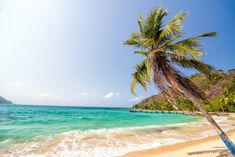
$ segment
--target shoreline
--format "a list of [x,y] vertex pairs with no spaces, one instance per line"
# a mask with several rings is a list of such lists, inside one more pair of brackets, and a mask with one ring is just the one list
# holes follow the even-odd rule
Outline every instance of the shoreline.
[[[127,128],[115,128],[105,129],[77,130],[73,128],[69,131],[63,131],[60,133],[52,133],[51,135],[41,136],[32,140],[23,141],[23,142],[8,141],[4,144],[5,146],[0,149],[0,156],[49,156],[88,156],[86,157],[95,156],[110,156],[110,157],[127,155],[135,157],[141,156],[154,157],[156,154],[162,156],[162,153],[168,153],[169,147],[170,145],[174,145],[170,150],[177,150],[179,149],[173,144],[177,143],[195,140],[201,138],[207,138],[210,134],[212,137],[215,133],[204,118],[203,119],[198,116],[172,115],[154,114],[140,114],[144,117],[138,120],[139,123],[147,121],[141,121],[142,119],[153,120],[160,120],[164,121],[165,125],[149,125],[141,127],[136,127],[132,128],[129,124]],[[213,117],[221,126],[226,131],[235,129],[235,115],[231,115],[229,116]],[[130,118],[136,119],[140,115],[130,114],[125,110],[117,110],[109,115],[113,117],[113,113],[118,113],[118,115],[130,115]],[[79,117],[86,117],[86,115],[81,115],[74,117],[80,123],[86,119],[81,120]],[[56,108],[57,113],[61,113],[65,109]],[[157,147],[161,149],[161,153],[152,150]],[[61,123],[52,123],[54,127],[61,126]],[[94,121],[94,125],[98,122],[103,125],[105,121]],[[162,146],[166,146],[167,152],[163,151]],[[103,112],[103,108],[102,110],[97,110],[97,113]],[[119,116],[115,119],[120,122]],[[169,123],[174,120],[175,124]],[[47,108],[47,110],[51,110],[51,108]],[[55,114],[56,117],[59,114]],[[68,124],[74,124],[73,122]],[[200,148],[195,150],[201,150]],[[25,108],[23,108],[26,112]]]
[[[130,107],[129,112],[136,112],[151,113],[158,113],[173,114],[177,114],[190,115],[199,116],[203,116],[203,114],[201,112],[197,111],[191,111],[185,110],[181,111],[169,110],[155,110],[145,109],[135,108],[131,108]],[[209,112],[210,115],[221,116],[228,116],[229,118],[229,115],[234,115],[234,113],[224,112]]]
[[[120,157],[169,157],[174,156],[187,157],[191,156],[196,157],[214,157],[226,155],[224,156],[230,156],[230,153],[224,144],[220,139],[218,135],[214,135],[202,139],[192,140],[191,140],[184,142],[178,143],[171,145],[163,146],[155,148],[143,150],[138,151],[130,152]],[[230,139],[234,142],[235,142],[235,129],[233,129],[226,132]]]

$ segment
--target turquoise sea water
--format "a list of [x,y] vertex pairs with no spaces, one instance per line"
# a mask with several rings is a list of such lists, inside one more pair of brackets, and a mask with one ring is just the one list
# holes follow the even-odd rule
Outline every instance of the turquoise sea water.
[[[114,157],[123,155],[128,152],[152,148],[182,142],[189,140],[207,137],[216,133],[209,125],[207,121],[201,117],[188,115],[176,114],[144,113],[135,113],[131,112],[126,108],[112,108],[90,107],[47,106],[25,105],[0,105],[0,156],[7,157],[15,156],[20,157],[56,157]],[[214,117],[221,127],[226,131],[235,127],[234,121],[229,120],[225,117]]]
[[0,142],[7,140],[20,141],[30,140],[41,137],[50,135],[69,131],[76,130],[84,131],[92,129],[96,130],[99,129],[103,129],[135,127],[140,127],[152,125],[158,125],[162,126],[165,125],[183,123],[195,121],[199,119],[199,117],[182,115],[170,114],[160,114],[138,113],[133,113],[129,112],[127,108],[110,108],[88,107],[75,107],[53,106],[40,106],[18,105],[0,105]]
[[[189,140],[206,137],[215,133],[209,125],[207,121],[201,117],[188,115],[176,114],[146,113],[137,113],[129,112],[128,108],[81,107],[57,106],[16,105],[0,105],[0,156],[16,156],[23,157],[27,156],[48,157],[112,157],[123,155],[128,152],[140,150],[172,144]],[[228,121],[227,117],[215,117],[220,126],[227,130],[232,128],[233,121]]]

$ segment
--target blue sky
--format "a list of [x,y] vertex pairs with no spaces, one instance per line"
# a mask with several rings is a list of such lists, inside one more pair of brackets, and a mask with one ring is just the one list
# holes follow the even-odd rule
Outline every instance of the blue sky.
[[[219,33],[219,37],[203,40],[204,45],[203,49],[208,54],[202,59],[220,69],[227,70],[235,67],[235,50],[234,41],[235,31],[233,31],[235,24],[235,5],[233,0],[222,1],[216,0],[199,0],[195,1],[189,0],[151,0],[146,1],[120,0],[101,0],[97,1],[87,0],[16,0],[0,0],[0,70],[1,74],[0,81],[0,95],[5,97],[17,103],[30,104],[49,104],[72,105],[111,106],[130,106],[142,99],[158,92],[154,87],[150,87],[146,94],[142,89],[137,89],[138,97],[133,97],[130,92],[130,86],[131,74],[134,69],[135,64],[142,58],[133,54],[134,48],[123,45],[123,41],[128,38],[132,31],[137,31],[137,20],[140,12],[147,13],[156,6],[161,6],[167,8],[169,12],[169,16],[166,20],[172,17],[175,13],[186,10],[189,14],[184,26],[184,30],[188,36],[195,35],[209,31],[215,31]],[[188,75],[194,72],[191,71],[184,71]]]

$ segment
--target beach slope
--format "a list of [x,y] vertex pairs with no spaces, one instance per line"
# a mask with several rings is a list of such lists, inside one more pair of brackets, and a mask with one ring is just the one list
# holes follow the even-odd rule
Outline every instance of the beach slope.
[[[229,157],[231,156],[228,150],[225,146],[223,142],[220,140],[218,136],[212,136],[207,138],[198,140],[188,141],[183,143],[173,144],[175,145],[164,146],[157,148],[140,151],[132,152],[125,155],[122,157],[177,157],[225,157]],[[235,129],[228,132],[228,136],[235,142]]]

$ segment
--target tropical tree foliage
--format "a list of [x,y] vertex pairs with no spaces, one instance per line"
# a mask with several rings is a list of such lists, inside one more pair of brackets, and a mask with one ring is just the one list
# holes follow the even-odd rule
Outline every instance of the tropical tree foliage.
[[[214,32],[205,33],[189,38],[183,39],[184,35],[182,28],[183,23],[187,15],[185,12],[180,13],[173,17],[164,27],[163,22],[163,18],[168,14],[166,10],[162,8],[156,8],[145,18],[141,15],[138,21],[139,28],[139,32],[133,32],[128,40],[126,40],[124,44],[128,45],[132,45],[141,49],[133,53],[145,56],[142,62],[136,65],[136,71],[132,75],[131,91],[135,95],[135,89],[137,84],[139,84],[146,90],[149,83],[153,80],[155,84],[161,91],[165,91],[169,88],[173,86],[175,87],[175,92],[179,93],[180,91],[179,84],[191,92],[191,93],[199,98],[203,98],[203,96],[199,90],[185,77],[173,66],[176,65],[185,68],[190,68],[197,69],[198,71],[209,75],[213,68],[213,67],[203,62],[200,58],[204,53],[201,49],[201,44],[199,40],[202,38],[207,37],[215,36],[217,34]],[[153,77],[150,76],[152,72]]]
[[[140,84],[146,91],[147,85],[153,81],[156,87],[167,97],[174,103],[171,94],[166,92],[170,89],[179,95],[183,95],[190,99],[193,103],[204,115],[214,127],[227,146],[228,142],[230,147],[234,149],[230,151],[235,155],[235,148],[231,141],[230,142],[219,126],[200,104],[200,100],[207,102],[207,98],[196,85],[176,69],[176,65],[185,68],[190,68],[195,69],[204,74],[209,75],[213,69],[213,67],[203,62],[200,58],[204,53],[201,48],[201,44],[200,39],[206,37],[212,37],[217,34],[214,32],[205,33],[184,39],[184,33],[182,29],[183,23],[188,13],[182,12],[177,14],[164,26],[164,19],[169,13],[163,8],[160,7],[153,10],[146,18],[142,14],[138,20],[139,31],[131,34],[130,38],[125,41],[124,44],[137,47],[140,50],[133,52],[136,54],[140,54],[144,56],[143,61],[139,64],[136,65],[136,70],[132,75],[131,90],[134,95],[136,84]],[[178,108],[174,102],[175,108]]]

